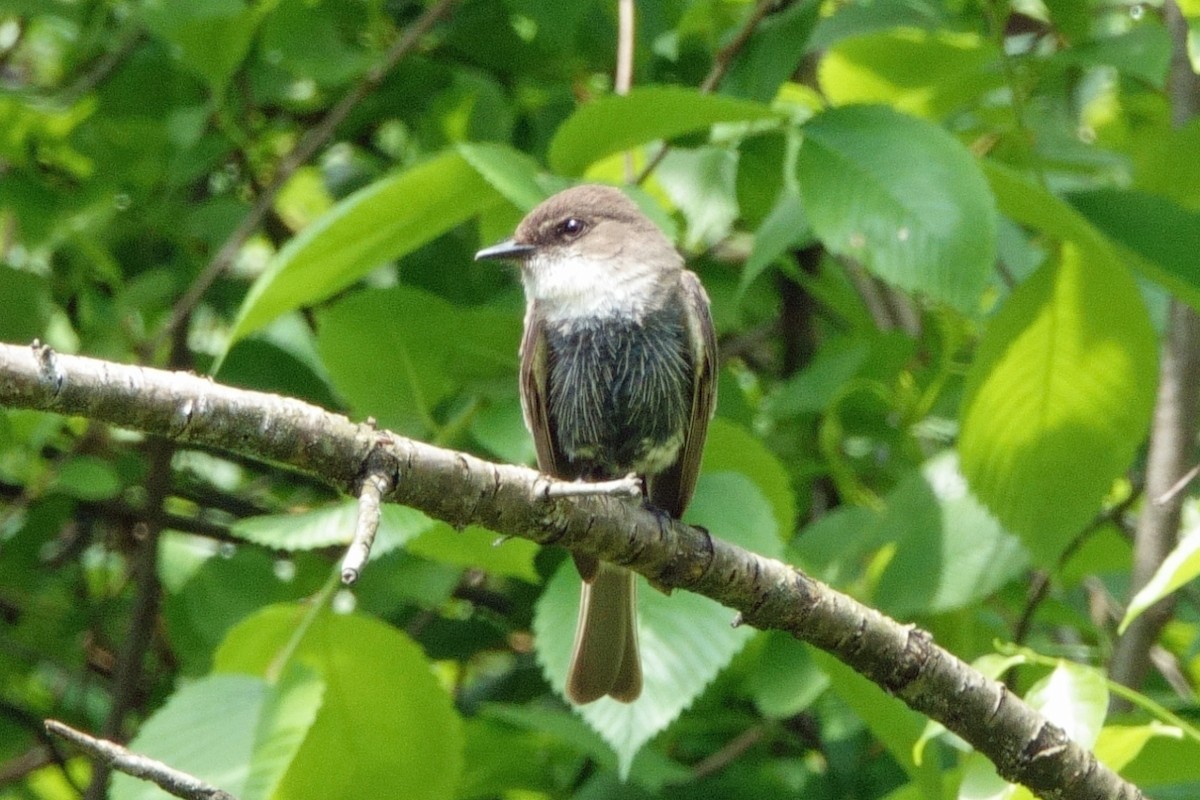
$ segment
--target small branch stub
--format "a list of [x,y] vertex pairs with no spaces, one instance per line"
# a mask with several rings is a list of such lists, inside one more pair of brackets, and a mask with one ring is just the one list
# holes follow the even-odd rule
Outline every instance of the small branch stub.
[[130,751],[124,747],[108,740],[98,739],[55,720],[46,720],[44,724],[47,731],[74,744],[97,760],[116,770],[154,783],[168,793],[186,800],[237,800],[234,796],[191,775],[172,768],[158,761]]
[[395,485],[390,471],[375,466],[364,478],[358,498],[358,513],[355,533],[342,562],[341,577],[343,584],[350,586],[357,582],[368,560],[380,523],[382,497],[390,492]]

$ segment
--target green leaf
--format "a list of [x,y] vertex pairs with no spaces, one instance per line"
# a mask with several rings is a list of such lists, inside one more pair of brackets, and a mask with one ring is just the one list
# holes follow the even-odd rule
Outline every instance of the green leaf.
[[358,72],[370,66],[371,55],[369,51],[348,46],[353,42],[352,16],[332,3],[308,3],[282,2],[264,21],[259,43],[260,57],[267,63],[300,79],[311,80],[324,84],[336,84],[348,81]]
[[358,416],[373,415],[382,426],[411,435],[425,435],[438,429],[437,404],[457,393],[471,380],[514,379],[521,331],[520,315],[483,309],[463,309],[435,295],[403,285],[384,290],[367,290],[351,294],[318,313],[318,348],[335,387]]
[[[357,519],[357,503],[353,500],[346,500],[301,513],[259,516],[241,519],[232,526],[232,534],[250,542],[275,549],[288,551],[305,550],[348,544],[353,536]],[[378,557],[403,545],[439,524],[417,510],[395,504],[386,504],[381,507],[381,518],[371,557]]]
[[893,696],[828,653],[815,649],[810,651],[813,659],[829,678],[831,691],[851,708],[867,726],[876,739],[892,756],[909,777],[922,788],[921,797],[932,800],[944,797],[940,765],[937,758],[924,758],[919,764],[913,759],[914,747],[924,730],[924,718]]
[[219,94],[247,54],[259,22],[275,4],[275,0],[247,3],[243,0],[191,0],[185,4],[168,0],[151,0],[140,7],[140,16],[149,30],[172,45],[172,55],[207,82],[214,93]]
[[1118,633],[1123,633],[1131,622],[1159,600],[1167,596],[1200,574],[1200,534],[1192,533],[1183,538],[1161,563],[1152,578],[1137,593],[1132,599],[1120,624]]
[[[639,643],[643,660],[644,688],[641,697],[632,704],[619,703],[608,697],[575,709],[617,754],[620,773],[627,774],[634,756],[644,744],[674,721],[697,697],[753,635],[748,628],[729,625],[733,612],[702,596],[681,592],[668,597],[648,587],[639,579]],[[577,617],[580,581],[572,563],[565,561],[550,580],[535,609],[533,630],[538,644],[538,658],[547,679],[558,694],[563,694]]]
[[1049,720],[1063,729],[1074,742],[1085,748],[1091,748],[1098,736],[1107,713],[1109,697],[1105,677],[1095,668],[1060,660],[1051,674],[1035,683],[1026,694],[1025,700]]
[[811,230],[798,192],[786,191],[781,194],[778,202],[766,217],[755,234],[753,246],[742,272],[740,287],[743,291],[769,266],[778,258],[797,245],[811,238]]
[[1070,194],[1069,201],[1089,222],[1110,239],[1135,255],[1130,262],[1149,278],[1173,290],[1194,306],[1200,308],[1200,261],[1195,257],[1200,250],[1200,214],[1186,210],[1171,200],[1148,193],[1128,190],[1102,189]]
[[870,328],[847,336],[831,336],[824,340],[811,361],[798,373],[782,383],[765,399],[764,408],[770,417],[777,420],[785,420],[798,415],[821,413],[837,401],[851,380],[858,377],[871,381],[891,382],[911,359],[915,350],[915,344],[911,337],[896,331],[877,331],[872,324]]
[[298,311],[280,316],[265,328],[239,341],[227,351],[213,379],[230,385],[303,399],[326,408],[337,408],[339,404],[330,387],[327,374],[316,352],[315,334],[308,322]]
[[[311,622],[289,658],[320,675],[326,686],[325,700],[278,790],[280,797],[358,797],[383,796],[443,800],[453,797],[462,765],[462,725],[448,695],[435,678],[424,654],[405,634],[378,621],[358,615],[336,615],[323,610]],[[266,675],[289,646],[309,609],[294,605],[279,605],[264,609],[232,630],[216,655],[216,671]]]
[[861,506],[841,505],[821,516],[792,539],[787,548],[787,561],[799,567],[813,577],[831,585],[843,585],[859,576],[864,562],[872,552],[886,543],[881,535],[880,514]]
[[738,145],[737,152],[736,196],[740,221],[745,227],[761,228],[767,217],[780,203],[788,171],[785,166],[792,151],[798,147],[799,137],[780,131],[773,131],[758,135],[745,137]]
[[1027,568],[1028,557],[1020,542],[1010,534],[969,494],[953,452],[946,452],[928,461],[920,471],[904,479],[888,496],[878,537],[896,543],[895,553],[879,579],[874,602],[889,615],[902,619],[921,613],[943,613],[971,605],[993,593]]
[[533,583],[540,583],[540,577],[534,565],[534,560],[540,549],[536,543],[522,538],[502,538],[498,534],[477,526],[470,526],[460,532],[443,523],[437,523],[434,527],[410,543],[407,549],[410,553],[445,564],[482,569],[492,574],[518,578]]
[[778,114],[765,104],[705,93],[692,89],[665,86],[636,88],[625,96],[607,96],[583,105],[559,127],[550,145],[548,161],[553,170],[568,175],[581,175],[587,166],[604,157],[654,140],[667,139],[705,129],[722,122],[746,122],[779,118]]
[[768,718],[781,720],[791,718],[810,706],[829,686],[830,682],[826,674],[817,667],[809,653],[809,646],[790,635],[779,631],[767,631],[762,634],[763,643],[756,654],[749,650],[746,655],[754,655],[753,670],[747,682],[747,687],[758,711]]
[[329,211],[287,243],[252,286],[241,307],[231,335],[231,343],[266,324],[280,314],[324,300],[390,260],[400,258],[451,229],[500,200],[500,194],[458,153],[444,153],[411,169],[379,180],[339,202]]
[[945,4],[940,3],[912,2],[905,0],[877,0],[869,4],[848,4],[838,7],[832,15],[822,18],[813,34],[809,48],[826,48],[843,38],[899,28],[924,28],[933,29],[947,26],[950,21]]
[[795,3],[765,17],[737,56],[721,84],[722,92],[768,103],[775,98],[781,84],[791,78],[807,52],[806,41],[818,19],[820,8],[818,3]]
[[52,483],[52,488],[78,499],[94,501],[113,498],[121,491],[122,482],[113,465],[106,461],[94,456],[81,455],[72,457],[63,464],[56,474]]
[[1179,159],[1179,153],[1200,151],[1200,118],[1194,118],[1181,127],[1173,127],[1163,113],[1156,122],[1138,126],[1136,139],[1131,143],[1133,150],[1131,154],[1134,170],[1134,188],[1171,200],[1185,208],[1195,211],[1200,200],[1200,159]]
[[0,315],[0,341],[14,343],[25,343],[45,336],[45,330],[52,308],[50,291],[45,278],[26,271],[14,269],[0,263],[0,297],[4,297],[4,313]]
[[1146,745],[1155,737],[1165,737],[1179,740],[1184,736],[1179,728],[1152,720],[1149,724],[1134,726],[1105,726],[1097,738],[1093,750],[1100,761],[1114,771],[1121,771],[1128,764],[1135,760]]
[[693,250],[714,245],[728,237],[738,214],[736,198],[736,173],[737,153],[727,147],[706,146],[671,150],[662,161],[655,174],[656,180],[687,222],[684,239],[684,249]]
[[[795,495],[787,469],[759,438],[734,423],[717,416],[710,424],[702,462],[702,472],[707,475],[725,471],[736,472],[750,479],[769,502],[774,516],[773,527],[786,539],[790,537],[795,525],[796,516]],[[710,518],[721,513],[715,506],[722,500],[721,493],[725,488],[724,479],[714,477],[700,482],[697,493],[697,501],[705,503],[703,511],[693,510],[684,516],[691,521],[693,514],[699,513]],[[744,545],[764,555],[779,557],[780,549],[778,543],[758,536],[766,550],[762,550],[749,543]],[[710,528],[715,535],[727,538],[732,534],[720,532],[720,528]],[[714,508],[708,509],[709,496],[713,499]],[[735,525],[734,531],[745,526]],[[699,500],[702,492],[705,496],[705,500]]]
[[1128,466],[1148,427],[1156,383],[1157,341],[1135,283],[1124,269],[1103,259],[1087,260],[1077,244],[1063,244],[1060,258],[1044,266],[1014,291],[987,329],[968,375],[964,395],[959,449],[962,469],[975,493],[1008,529],[1021,536],[1039,564],[1051,565],[1072,537],[1093,517],[1115,478]]
[[509,396],[491,400],[472,420],[471,432],[475,439],[499,459],[510,463],[531,464],[536,461],[536,452],[533,440],[525,425],[515,384]]
[[1200,745],[1193,738],[1186,736],[1159,736],[1146,741],[1138,757],[1121,773],[1130,781],[1141,787],[1170,786],[1200,781]]
[[260,723],[257,728],[250,772],[242,796],[243,800],[265,800],[272,797],[304,741],[318,714],[324,699],[325,684],[316,673],[298,664],[289,666],[267,695]]
[[[167,703],[147,720],[129,746],[134,751],[218,786],[243,800],[264,800],[272,795],[295,756],[320,710],[325,686],[311,670],[291,669],[275,687],[260,678],[243,675],[213,675],[185,685],[168,699]],[[172,797],[152,783],[120,773],[113,777],[112,794],[114,800],[163,800]]]
[[1161,89],[1164,85],[1168,70],[1172,48],[1170,36],[1165,25],[1154,23],[1145,23],[1116,35],[1093,39],[1059,51],[1053,57],[1053,63],[1093,68],[1098,65],[1106,65],[1114,67],[1123,74],[1136,78],[1153,87]]
[[967,312],[976,312],[990,275],[996,251],[995,204],[974,158],[961,144],[938,126],[879,106],[849,106],[820,113],[804,126],[804,140],[798,155],[798,183],[813,230],[832,252],[857,260],[880,277],[906,290],[920,292]]
[[[198,675],[207,672],[211,666],[212,654],[231,628],[257,610],[269,604],[296,599],[314,590],[307,577],[276,573],[278,559],[264,550],[253,547],[239,547],[231,554],[208,557],[181,586],[170,590],[163,602],[163,614],[172,648],[185,674]],[[160,545],[159,569],[161,575],[165,570],[166,548]]]
[[[1112,269],[1123,269],[1126,261],[1147,277],[1162,284],[1195,307],[1200,308],[1200,273],[1172,243],[1178,225],[1183,242],[1195,240],[1195,216],[1173,202],[1142,192],[1110,190],[1072,193],[1071,199],[1078,209],[1004,164],[984,160],[983,168],[1001,211],[1012,220],[1059,241],[1073,241],[1085,254],[1089,262],[1104,262]],[[1119,257],[1113,242],[1122,246],[1127,258]]]
[[898,28],[843,39],[831,47],[819,63],[818,78],[822,91],[834,106],[861,103],[882,103],[916,116],[939,119],[966,104],[978,101],[981,95],[1001,85],[1003,81],[999,54],[993,44],[974,33],[914,28]]
[[[504,144],[482,143],[459,143],[456,150],[494,189],[522,211],[527,212],[547,198],[551,192],[546,190],[550,181],[543,178],[539,164],[527,155]],[[565,182],[562,186],[554,185],[554,190],[565,188]]]
[[[639,580],[638,627],[645,685],[641,698],[629,705],[606,698],[575,709],[617,754],[620,774],[627,775],[635,753],[681,714],[751,638],[752,630],[730,625],[734,613],[704,596],[681,592],[668,596],[649,589]],[[751,481],[739,473],[724,472],[703,475],[687,519],[708,528],[712,534],[769,555],[781,549],[770,505]],[[577,621],[580,581],[572,563],[566,561],[548,583],[536,606],[533,627],[538,646],[538,658],[548,682],[562,695]]]

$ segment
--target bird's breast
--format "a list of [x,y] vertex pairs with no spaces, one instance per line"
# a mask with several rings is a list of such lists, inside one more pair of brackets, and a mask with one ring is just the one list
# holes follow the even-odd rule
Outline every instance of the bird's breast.
[[677,459],[692,404],[693,368],[682,305],[669,304],[638,319],[621,315],[590,317],[548,324],[546,336],[547,356],[547,410],[555,447],[572,463],[572,471],[589,478],[637,472],[650,475],[667,467]]

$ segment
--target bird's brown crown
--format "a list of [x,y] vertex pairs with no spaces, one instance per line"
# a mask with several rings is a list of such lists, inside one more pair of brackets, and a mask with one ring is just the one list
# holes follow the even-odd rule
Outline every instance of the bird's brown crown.
[[605,221],[617,221],[632,227],[637,234],[646,231],[662,236],[660,232],[631,199],[615,187],[595,184],[585,184],[560,192],[533,209],[521,222],[514,236],[516,242],[541,246],[570,243]]

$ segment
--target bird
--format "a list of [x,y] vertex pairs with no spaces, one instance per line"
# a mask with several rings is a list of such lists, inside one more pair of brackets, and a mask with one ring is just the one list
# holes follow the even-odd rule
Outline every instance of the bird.
[[[509,239],[476,252],[476,259],[510,260],[519,264],[526,302],[520,357],[520,392],[524,421],[534,440],[539,470],[563,480],[602,481],[636,475],[649,507],[678,520],[694,494],[706,434],[716,404],[716,337],[707,293],[666,235],[625,193],[612,186],[585,184],[559,192],[529,211]],[[606,696],[628,704],[639,698],[644,683],[637,638],[635,574],[624,568],[577,552],[572,556],[583,580],[578,624],[565,689],[571,701],[581,706]]]

